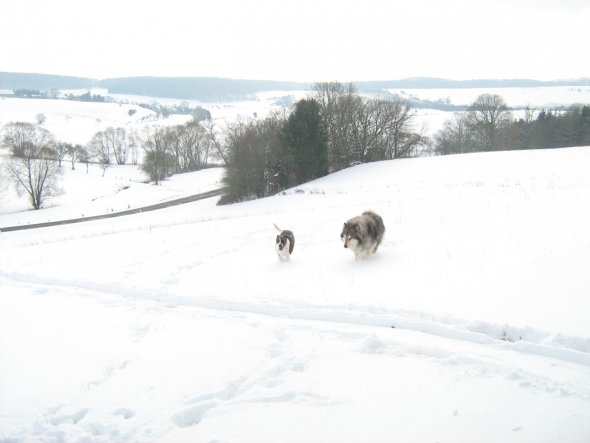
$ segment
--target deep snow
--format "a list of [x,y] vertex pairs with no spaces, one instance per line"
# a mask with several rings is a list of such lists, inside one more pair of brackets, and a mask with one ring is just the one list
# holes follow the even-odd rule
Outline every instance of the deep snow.
[[[553,150],[493,153],[391,161],[354,167],[267,199],[221,207],[212,199],[154,212],[68,226],[0,233],[0,441],[317,442],[588,442],[590,435],[590,284],[590,147]],[[343,220],[370,208],[384,216],[387,238],[376,256],[359,262],[340,244],[339,235]],[[296,247],[290,262],[281,264],[275,255],[273,222],[296,233]],[[217,185],[219,169],[174,178],[163,185],[177,189]],[[67,217],[81,210],[66,202],[50,210],[19,212],[19,224],[39,213]],[[0,226],[10,225],[16,214],[0,214]],[[103,193],[105,207],[122,192]],[[133,185],[137,197],[152,189]]]

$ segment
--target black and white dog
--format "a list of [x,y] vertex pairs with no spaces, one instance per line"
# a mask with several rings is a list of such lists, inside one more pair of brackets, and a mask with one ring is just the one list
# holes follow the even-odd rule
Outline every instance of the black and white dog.
[[276,236],[276,241],[275,248],[278,256],[281,261],[289,261],[289,260],[294,248],[295,240],[293,232],[289,230],[281,230],[275,223],[274,226],[280,234]]
[[365,211],[362,215],[351,218],[345,223],[341,233],[341,237],[345,248],[351,249],[355,255],[355,259],[363,259],[372,254],[376,253],[378,248],[382,241],[385,231],[385,227],[381,216],[371,211]]

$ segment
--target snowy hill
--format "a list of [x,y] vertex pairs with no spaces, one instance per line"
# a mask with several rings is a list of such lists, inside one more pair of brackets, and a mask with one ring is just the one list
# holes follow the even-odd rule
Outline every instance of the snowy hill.
[[[156,113],[134,104],[100,103],[72,101],[60,99],[37,99],[4,98],[0,100],[0,125],[18,121],[36,123],[36,115],[43,114],[46,118],[43,127],[51,132],[58,141],[84,145],[88,144],[96,133],[110,127],[124,127],[129,130],[141,131],[144,127],[156,124],[182,124],[190,120],[190,116],[182,115],[173,115],[164,121],[158,119]],[[69,92],[82,93],[86,91],[71,91]]]
[[[191,173],[177,174],[161,182],[156,186],[148,181],[147,175],[136,165],[111,165],[104,174],[99,165],[89,164],[88,172],[85,165],[77,165],[76,170],[71,170],[70,165],[65,161],[59,175],[59,193],[47,199],[42,210],[33,211],[27,193],[19,195],[6,179],[5,187],[0,194],[0,227],[24,225],[102,215],[121,212],[213,190],[221,187],[220,182],[224,168],[218,167]],[[0,168],[4,159],[0,156]]]
[[[587,442],[590,435],[590,194],[590,147],[554,150],[491,153],[391,161],[357,166],[267,199],[220,207],[211,199],[154,212],[68,226],[0,233],[0,441],[235,442]],[[338,239],[343,222],[369,208],[384,216],[386,237],[377,255],[358,262]],[[295,232],[296,246],[290,262],[280,264],[274,251],[275,224]],[[214,183],[218,176],[201,180]]]

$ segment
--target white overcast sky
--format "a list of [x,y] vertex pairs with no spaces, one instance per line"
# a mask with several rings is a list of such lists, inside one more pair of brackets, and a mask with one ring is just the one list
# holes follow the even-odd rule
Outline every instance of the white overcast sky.
[[386,80],[420,76],[456,79],[494,78],[564,79],[590,76],[590,0],[339,0],[335,1],[311,0],[100,0],[1,0],[0,8],[0,71],[44,73],[102,78],[140,75],[155,76],[211,76],[233,78],[308,81],[337,81]]

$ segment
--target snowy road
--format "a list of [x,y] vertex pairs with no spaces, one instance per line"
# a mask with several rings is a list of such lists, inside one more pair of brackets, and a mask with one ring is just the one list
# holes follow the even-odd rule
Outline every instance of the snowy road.
[[69,224],[92,221],[100,220],[117,217],[136,214],[158,210],[218,196],[222,195],[225,189],[221,188],[185,197],[169,200],[159,203],[123,211],[107,213],[107,214],[69,219],[22,225],[10,226],[0,228],[0,232],[8,232],[48,227],[65,225]]

